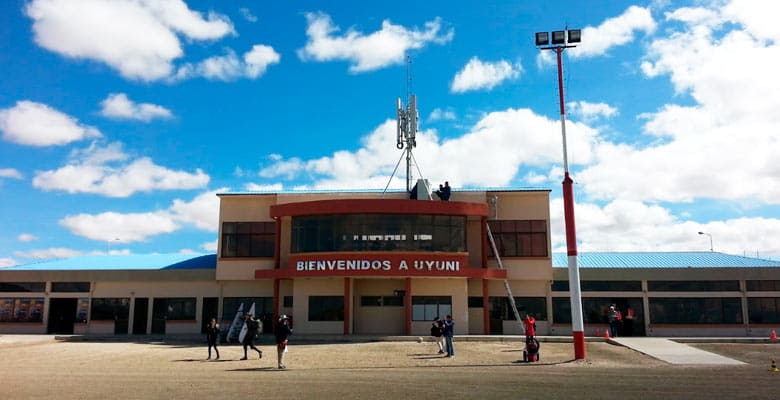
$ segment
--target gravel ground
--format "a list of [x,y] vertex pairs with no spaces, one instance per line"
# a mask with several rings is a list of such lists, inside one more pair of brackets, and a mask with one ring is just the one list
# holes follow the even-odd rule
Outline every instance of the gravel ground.
[[45,336],[0,337],[0,356],[4,361],[0,369],[3,378],[0,399],[161,399],[242,398],[327,399],[469,399],[473,398],[552,399],[590,398],[599,399],[647,398],[654,399],[778,398],[780,374],[768,371],[771,357],[780,360],[780,344],[707,344],[695,346],[748,362],[744,367],[672,366],[625,348],[604,343],[587,343],[587,360],[572,361],[573,346],[566,343],[542,343],[540,363],[521,363],[522,349],[513,343],[481,342],[455,342],[456,357],[448,358],[438,356],[434,343],[400,342],[297,344],[292,340],[286,362],[288,370],[277,370],[275,348],[268,344],[260,345],[265,357],[239,361],[244,351],[238,346],[220,346],[220,361],[206,361],[206,347],[198,343],[70,342],[55,341]]

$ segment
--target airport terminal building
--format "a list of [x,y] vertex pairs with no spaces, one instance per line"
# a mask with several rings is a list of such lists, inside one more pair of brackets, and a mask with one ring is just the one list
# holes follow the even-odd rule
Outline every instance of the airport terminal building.
[[[427,336],[432,318],[449,314],[456,320],[456,335],[518,334],[520,329],[507,302],[506,281],[522,314],[534,313],[540,335],[571,335],[571,316],[566,255],[551,253],[550,234],[549,189],[456,190],[449,201],[409,199],[407,192],[345,192],[220,193],[218,254],[164,254],[78,257],[0,269],[0,333],[68,333],[94,335],[198,334],[212,316],[228,327],[239,309],[246,310],[254,304],[256,315],[269,322],[278,314],[291,315],[296,334]],[[766,336],[780,325],[780,262],[711,252],[678,252],[670,253],[580,253],[582,302],[587,336],[605,328],[605,308],[614,303],[627,316],[622,334],[644,336]],[[272,324],[266,323],[263,330],[270,332]]]

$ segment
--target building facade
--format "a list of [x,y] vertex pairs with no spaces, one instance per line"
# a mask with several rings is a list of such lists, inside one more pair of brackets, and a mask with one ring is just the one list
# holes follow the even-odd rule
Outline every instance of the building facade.
[[[570,335],[571,316],[565,254],[551,254],[549,199],[548,189],[453,191],[450,201],[410,200],[405,192],[225,193],[220,195],[218,254],[193,255],[175,254],[104,256],[86,256],[0,269],[0,333],[65,333],[101,335],[198,334],[212,316],[218,318],[227,331],[238,313],[254,308],[255,315],[268,322],[281,313],[291,316],[297,334],[427,336],[432,318],[453,315],[457,335],[518,334],[522,331],[509,305],[507,287],[511,292],[521,315],[534,313],[539,335]],[[766,336],[780,325],[780,262],[709,252],[680,252],[676,253],[586,253],[580,255],[582,299],[586,336],[605,331],[606,307],[615,304],[624,317],[620,334],[642,336]],[[272,324],[266,323],[263,330],[270,332]]]

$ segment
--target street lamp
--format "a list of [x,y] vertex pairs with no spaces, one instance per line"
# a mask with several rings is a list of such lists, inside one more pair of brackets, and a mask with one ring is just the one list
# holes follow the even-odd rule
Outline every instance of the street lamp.
[[697,233],[700,235],[704,235],[709,236],[710,242],[710,251],[712,252],[714,251],[713,244],[713,239],[711,234],[705,232],[701,232],[701,231]]
[[572,44],[581,42],[581,29],[571,30],[567,29],[561,31],[545,32],[537,32],[535,36],[536,46],[541,50],[553,50],[557,55],[559,104],[563,146],[563,159],[564,171],[563,190],[564,210],[568,264],[571,309],[572,315],[572,331],[574,347],[575,359],[584,359],[586,353],[585,348],[584,329],[579,272],[574,211],[573,182],[569,175],[566,134],[563,79],[562,54],[565,49],[576,47]]

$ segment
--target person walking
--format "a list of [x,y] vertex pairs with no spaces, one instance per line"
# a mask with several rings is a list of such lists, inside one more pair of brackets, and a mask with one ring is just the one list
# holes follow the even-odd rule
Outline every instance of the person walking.
[[611,337],[617,337],[618,331],[618,326],[620,323],[619,312],[616,310],[615,305],[610,305],[607,314],[607,321],[609,325],[609,332]]
[[431,335],[436,343],[438,347],[438,354],[444,354],[444,340],[443,333],[444,327],[443,323],[437,315],[432,322],[431,330],[430,331]]
[[285,369],[287,368],[284,362],[284,356],[287,351],[288,339],[292,332],[292,330],[289,325],[289,317],[283,314],[279,317],[275,332],[275,336],[277,348],[278,362],[278,369]]
[[218,339],[220,332],[219,324],[217,323],[216,318],[212,318],[206,328],[206,332],[208,347],[208,356],[207,360],[211,359],[212,353],[212,346],[216,354],[215,360],[218,360],[220,358],[219,351],[217,345]]
[[451,316],[452,315],[447,315],[444,324],[443,337],[444,335],[447,347],[447,357],[454,357],[454,350],[453,343],[454,329],[455,323]]
[[245,336],[242,342],[244,354],[244,357],[239,360],[247,360],[247,352],[248,348],[255,350],[258,354],[260,359],[262,356],[262,351],[258,349],[255,345],[255,340],[257,334],[261,328],[261,323],[256,318],[255,320],[250,312],[245,315],[245,322],[247,329]]

